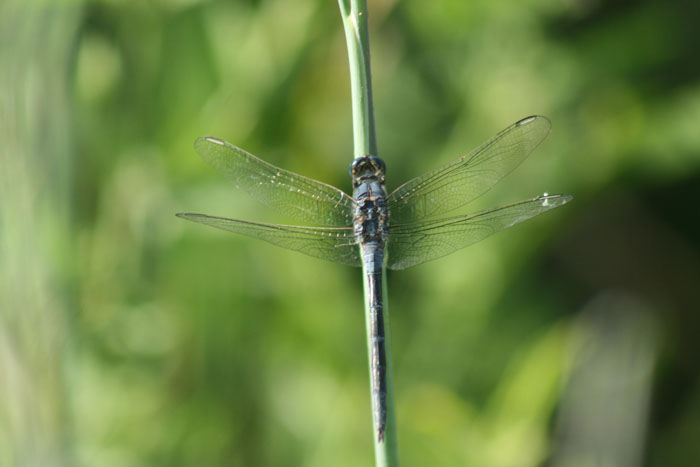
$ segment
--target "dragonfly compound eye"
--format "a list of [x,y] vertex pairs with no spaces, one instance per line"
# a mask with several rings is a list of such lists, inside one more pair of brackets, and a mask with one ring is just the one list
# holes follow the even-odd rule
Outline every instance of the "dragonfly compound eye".
[[377,156],[365,155],[365,156],[355,159],[350,166],[350,175],[353,177],[384,175],[386,170],[385,162]]
[[369,156],[369,158],[372,162],[377,171],[381,173],[382,175],[386,173],[386,166],[383,160],[380,158],[376,156]]
[[364,161],[364,158],[357,158],[352,161],[352,162],[349,168],[349,173],[351,177],[355,176],[359,173],[361,165]]

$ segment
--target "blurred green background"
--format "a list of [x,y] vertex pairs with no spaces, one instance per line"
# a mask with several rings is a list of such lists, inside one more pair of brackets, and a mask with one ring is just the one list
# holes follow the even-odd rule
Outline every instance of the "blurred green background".
[[[199,1],[195,0],[89,1],[6,0],[0,4],[0,466],[370,466],[373,458],[370,402],[360,272],[174,218],[176,212],[188,211],[270,222],[289,222],[238,192],[195,154],[191,143],[201,134],[224,138],[278,165],[350,191],[351,123],[347,54],[336,2],[323,0]],[[378,144],[388,168],[388,188],[463,154],[522,117],[543,113],[554,122],[551,135],[516,172],[468,209],[474,210],[550,192],[574,194],[574,202],[455,254],[414,269],[388,274],[401,459],[404,466],[690,466],[700,458],[700,338],[700,3],[692,0],[370,1],[371,45]]]

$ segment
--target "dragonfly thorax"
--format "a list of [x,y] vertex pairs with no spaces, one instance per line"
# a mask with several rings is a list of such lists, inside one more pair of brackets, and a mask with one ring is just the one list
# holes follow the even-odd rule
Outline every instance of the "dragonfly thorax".
[[376,181],[370,182],[363,182],[354,192],[356,203],[354,217],[354,233],[356,238],[359,243],[378,243],[383,244],[388,236],[388,218],[386,202],[386,193],[382,184]]

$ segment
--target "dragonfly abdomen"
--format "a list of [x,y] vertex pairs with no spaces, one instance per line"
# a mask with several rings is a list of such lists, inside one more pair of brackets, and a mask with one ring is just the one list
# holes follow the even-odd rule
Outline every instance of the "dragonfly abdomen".
[[378,442],[384,442],[387,420],[387,375],[386,342],[382,288],[382,278],[383,244],[372,243],[368,245],[362,245],[362,252],[366,285],[368,294],[369,306],[368,322],[370,373],[373,417]]

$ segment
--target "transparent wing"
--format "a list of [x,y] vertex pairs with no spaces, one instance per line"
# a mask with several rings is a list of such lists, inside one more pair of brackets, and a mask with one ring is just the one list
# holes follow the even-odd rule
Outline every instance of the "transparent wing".
[[520,164],[547,135],[551,127],[549,120],[541,116],[532,116],[518,121],[470,153],[450,163],[407,182],[391,193],[387,199],[390,222],[407,223],[433,217],[464,205],[483,194]]
[[532,199],[468,215],[407,224],[390,225],[386,249],[387,255],[387,267],[391,269],[403,269],[436,259],[478,242],[499,231],[569,202],[573,198],[568,195],[543,195]]
[[257,200],[280,213],[302,221],[317,225],[343,227],[352,225],[354,200],[339,189],[312,179],[278,168],[227,142],[213,137],[199,137],[195,143],[195,149],[201,157],[240,189],[246,191]]
[[361,266],[361,261],[352,228],[333,228],[294,226],[258,223],[191,213],[180,213],[176,216],[192,221],[266,241],[273,244],[318,258],[351,266]]

